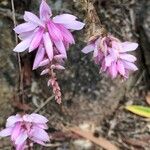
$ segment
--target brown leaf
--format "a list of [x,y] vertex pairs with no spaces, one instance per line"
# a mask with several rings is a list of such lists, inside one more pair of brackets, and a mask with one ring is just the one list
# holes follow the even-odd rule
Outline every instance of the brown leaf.
[[69,128],[69,130],[85,138],[98,145],[102,147],[107,150],[119,150],[119,148],[118,148],[106,139],[105,139],[101,137],[96,138],[96,137],[93,136],[93,133],[86,131],[84,131],[77,127],[73,127],[75,128]]

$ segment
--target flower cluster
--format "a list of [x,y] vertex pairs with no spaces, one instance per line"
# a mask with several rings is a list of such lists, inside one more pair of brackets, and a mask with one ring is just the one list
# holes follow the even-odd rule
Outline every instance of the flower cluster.
[[120,75],[120,76],[127,79],[130,71],[135,71],[138,69],[134,63],[136,61],[136,57],[130,54],[126,54],[128,53],[126,52],[133,51],[138,47],[138,44],[137,43],[127,42],[122,42],[118,39],[112,36],[112,35],[108,35],[104,37],[102,37],[92,38],[89,42],[87,46],[82,49],[82,52],[86,54],[93,51],[93,58],[96,64],[98,64],[100,67],[100,71],[105,72],[110,76],[113,78],[115,78]]
[[17,150],[24,150],[27,145],[27,140],[29,143],[33,142],[37,143],[41,145],[45,145],[45,141],[46,142],[50,141],[50,137],[49,136],[46,132],[46,131],[44,130],[48,128],[46,124],[48,121],[44,116],[37,114],[34,113],[30,115],[27,114],[23,115],[16,114],[18,115],[11,116],[7,119],[6,128],[0,132],[0,137],[2,137],[11,136],[11,140],[13,143],[13,144],[16,149]]
[[[39,17],[30,12],[25,11],[24,17],[25,23],[23,23],[14,28],[14,30],[18,35],[18,36],[21,41],[14,49],[15,52],[22,52],[28,49],[29,52],[36,51],[36,53],[33,65],[33,70],[42,67],[43,69],[41,75],[47,74],[51,77],[48,81],[48,86],[51,85],[55,96],[55,99],[60,105],[61,101],[61,90],[57,81],[56,72],[55,74],[54,70],[64,70],[64,62],[67,58],[67,51],[70,45],[75,43],[73,35],[70,31],[77,30],[81,30],[85,24],[81,22],[76,20],[78,18],[73,15],[69,14],[62,14],[51,18],[52,14],[51,9],[48,5],[45,0],[42,0],[39,11]],[[106,73],[113,78],[120,76],[124,78],[128,78],[129,72],[137,70],[137,66],[133,63],[136,61],[136,57],[126,52],[133,51],[138,47],[137,43],[126,42],[122,42],[118,39],[109,34],[105,36],[96,35],[90,39],[87,46],[81,51],[86,54],[93,51],[93,56],[95,63],[100,66],[100,70]],[[28,146],[30,146],[30,144],[37,143],[44,146],[48,142],[50,141],[50,137],[45,130],[49,127],[45,124],[49,121],[43,116],[38,114],[32,113],[34,114],[19,114],[11,116],[7,119],[6,128],[0,131],[0,137],[11,136],[11,140],[16,150],[24,150]]]
[[69,14],[63,14],[50,18],[52,15],[51,9],[48,5],[45,0],[42,0],[39,11],[39,19],[37,16],[30,12],[25,11],[24,17],[25,23],[23,23],[14,28],[14,30],[19,36],[20,40],[22,40],[14,49],[15,52],[22,52],[28,49],[29,53],[37,49],[36,54],[33,66],[33,69],[37,69],[39,67],[43,67],[44,69],[41,74],[42,75],[51,72],[50,70],[59,69],[57,70],[63,69],[64,60],[68,57],[67,56],[66,50],[69,48],[70,44],[74,44],[75,42],[73,36],[69,30],[79,30],[83,28],[85,24],[81,22],[76,20],[78,18],[73,15]]

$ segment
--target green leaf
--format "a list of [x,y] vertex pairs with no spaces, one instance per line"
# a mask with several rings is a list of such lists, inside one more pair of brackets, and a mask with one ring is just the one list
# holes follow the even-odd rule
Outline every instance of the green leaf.
[[143,117],[150,118],[150,107],[147,107],[135,105],[129,105],[131,106],[127,106],[126,109],[130,111],[131,111],[131,112]]

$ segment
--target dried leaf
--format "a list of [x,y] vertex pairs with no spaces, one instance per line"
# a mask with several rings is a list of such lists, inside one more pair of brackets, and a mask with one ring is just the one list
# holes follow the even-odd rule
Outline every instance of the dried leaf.
[[107,150],[119,150],[117,147],[107,140],[101,137],[97,138],[93,136],[93,133],[86,131],[84,131],[77,127],[73,127],[75,128],[69,128],[69,130],[85,138],[98,145],[102,147]]
[[126,109],[132,112],[133,113],[134,113],[140,116],[150,118],[150,107],[147,107],[135,105],[129,105],[131,106],[127,106]]
[[144,148],[147,144],[146,140],[144,143],[144,141],[140,141],[142,140],[140,139],[126,138],[122,140],[126,143],[126,144],[131,145],[135,147]]

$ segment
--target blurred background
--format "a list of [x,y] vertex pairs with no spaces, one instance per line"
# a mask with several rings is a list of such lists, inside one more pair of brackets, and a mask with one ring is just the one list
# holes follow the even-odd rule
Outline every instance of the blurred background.
[[[45,148],[35,145],[34,149],[41,150],[49,149],[52,150],[99,150],[104,149],[99,146],[76,135],[64,130],[66,128],[70,126],[77,126],[87,128],[93,135],[93,136],[105,138],[117,146],[122,150],[150,150],[150,124],[142,118],[128,112],[123,108],[127,105],[132,104],[136,104],[148,106],[150,102],[146,102],[150,99],[150,94],[149,90],[150,86],[150,27],[150,0],[94,0],[94,6],[103,25],[105,25],[108,31],[117,37],[124,41],[131,41],[139,43],[139,47],[134,53],[138,59],[137,58],[137,63],[139,70],[132,74],[126,82],[119,79],[112,80],[103,74],[99,74],[99,68],[93,63],[91,55],[84,55],[80,50],[86,45],[85,41],[86,37],[85,33],[87,29],[81,31],[77,31],[73,33],[75,37],[76,44],[71,47],[68,52],[68,59],[65,64],[66,70],[57,72],[58,81],[61,87],[63,95],[62,105],[58,105],[53,99],[40,109],[40,107],[53,94],[51,88],[47,87],[47,77],[40,76],[40,69],[32,72],[32,64],[35,56],[34,52],[30,54],[25,53],[21,53],[22,69],[22,73],[24,77],[24,95],[26,104],[24,106],[19,102],[17,89],[19,72],[16,54],[12,51],[15,46],[15,36],[13,30],[13,23],[10,0],[0,0],[0,129],[4,128],[6,120],[9,116],[23,109],[24,109],[31,113],[36,110],[41,114],[46,116],[49,120],[49,134],[53,136],[52,144]],[[51,7],[54,15],[64,13],[64,12],[76,15],[81,21],[85,21],[86,15],[84,0],[46,0]],[[23,15],[25,10],[31,11],[37,14],[40,0],[14,0],[16,13],[16,19],[18,24],[23,22]],[[0,139],[0,150],[9,150],[13,149],[8,139]]]

